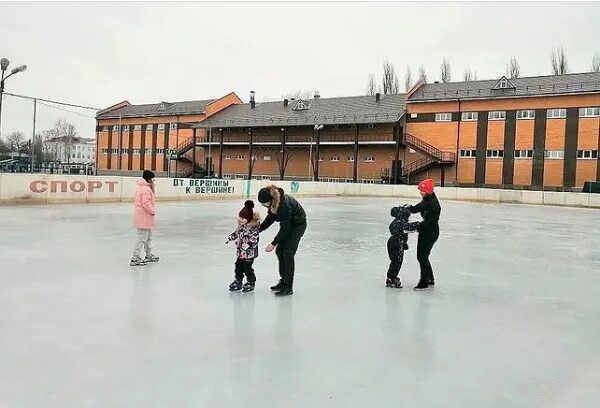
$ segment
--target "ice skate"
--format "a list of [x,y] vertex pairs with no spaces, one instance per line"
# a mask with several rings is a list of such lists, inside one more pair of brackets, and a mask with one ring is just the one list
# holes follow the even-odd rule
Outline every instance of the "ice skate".
[[243,286],[242,284],[242,280],[234,280],[229,286],[229,291],[235,292],[238,291],[242,290]]
[[242,292],[246,293],[254,291],[255,286],[255,282],[246,282],[243,286]]
[[159,257],[154,255],[147,255],[144,260],[147,263],[154,263],[159,261]]
[[278,297],[288,296],[293,294],[293,291],[291,287],[282,286],[282,288],[278,291],[277,291],[273,294]]
[[140,258],[132,258],[130,262],[130,266],[145,266],[147,262]]
[[425,281],[419,281],[418,285],[416,286],[415,286],[414,290],[418,290],[417,291],[421,290],[425,290],[429,288],[429,284]]
[[402,288],[401,282],[399,278],[397,277],[395,278],[387,278],[386,281],[386,287],[397,288]]
[[270,287],[270,290],[273,291],[278,291],[282,289],[283,285],[283,281],[281,278],[278,283],[275,285]]

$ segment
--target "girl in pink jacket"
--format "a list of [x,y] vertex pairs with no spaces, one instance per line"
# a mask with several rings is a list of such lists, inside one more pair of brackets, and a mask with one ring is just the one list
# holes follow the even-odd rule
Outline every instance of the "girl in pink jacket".
[[[152,238],[152,229],[154,228],[155,208],[154,180],[155,174],[151,171],[144,169],[142,179],[137,182],[138,187],[135,194],[134,203],[134,225],[137,230],[137,239],[130,264],[132,266],[138,266],[145,265],[149,262],[158,262],[159,258],[152,254],[151,246]],[[140,255],[143,246],[145,253],[145,257],[143,260]]]

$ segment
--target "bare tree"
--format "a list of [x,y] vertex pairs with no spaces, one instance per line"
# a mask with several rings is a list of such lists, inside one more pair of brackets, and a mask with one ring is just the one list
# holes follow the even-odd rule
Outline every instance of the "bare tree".
[[477,80],[477,75],[476,71],[472,71],[470,66],[467,66],[464,73],[463,78],[465,82],[473,81]]
[[285,150],[285,154],[282,150],[279,151],[279,155],[277,159],[279,172],[280,172],[280,177],[283,177],[287,168],[288,164],[291,159],[295,154],[294,150],[293,152],[289,147]]
[[282,95],[282,98],[290,100],[295,99],[295,100],[300,99],[304,100],[313,98],[314,94],[312,90],[297,90],[293,92],[292,92]]
[[597,52],[592,59],[591,72],[600,72],[600,52]]
[[7,153],[11,152],[10,151],[10,149],[6,142],[1,138],[0,139],[0,154]]
[[510,59],[506,66],[506,76],[511,79],[516,78],[520,78],[521,75],[520,70],[520,66],[518,62],[514,56],[510,58]]
[[562,75],[568,73],[568,61],[565,53],[562,46],[559,48],[557,47],[553,49],[551,57],[552,71],[554,75]]
[[427,83],[427,75],[425,70],[423,66],[420,66],[418,71],[419,79],[423,81],[425,83]]
[[16,131],[11,133],[7,137],[7,144],[11,152],[19,152],[19,157],[22,153],[23,147],[25,144],[25,135],[20,131]]
[[384,95],[391,94],[395,94],[399,93],[399,81],[397,76],[395,72],[394,66],[386,59],[383,64],[383,71],[382,86]]
[[377,88],[377,86],[374,74],[370,74],[367,86],[366,93],[368,95],[375,95]]
[[447,59],[443,58],[440,70],[441,75],[441,82],[446,83],[451,81],[451,68],[449,63]]
[[411,89],[412,85],[412,75],[410,66],[407,66],[407,69],[405,77],[405,92],[407,92]]

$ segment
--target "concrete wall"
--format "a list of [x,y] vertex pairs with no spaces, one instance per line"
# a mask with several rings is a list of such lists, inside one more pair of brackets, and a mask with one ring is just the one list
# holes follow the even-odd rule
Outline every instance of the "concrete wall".
[[[0,174],[0,204],[43,204],[66,203],[123,202],[132,201],[139,178],[131,177],[28,174]],[[437,187],[436,191],[440,199],[445,200],[563,206],[600,208],[600,194],[485,189],[446,187]],[[256,197],[258,190],[270,181],[253,180],[249,182],[242,180],[205,180],[156,178],[156,192],[158,201],[222,199],[241,199],[248,196]],[[276,184],[290,194],[300,196],[356,196],[401,197],[415,200],[420,198],[416,186],[398,185],[277,181]]]

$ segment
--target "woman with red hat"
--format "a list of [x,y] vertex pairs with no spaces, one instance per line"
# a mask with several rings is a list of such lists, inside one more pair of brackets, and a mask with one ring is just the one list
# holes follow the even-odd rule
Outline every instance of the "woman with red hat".
[[423,219],[419,226],[418,230],[419,234],[417,248],[417,259],[420,265],[420,271],[421,275],[419,283],[414,289],[417,290],[423,290],[435,284],[433,272],[429,257],[432,249],[439,236],[439,220],[441,209],[439,202],[434,192],[434,181],[431,179],[426,179],[419,183],[418,188],[422,196],[422,200],[418,205],[408,207],[411,213],[420,213]]

